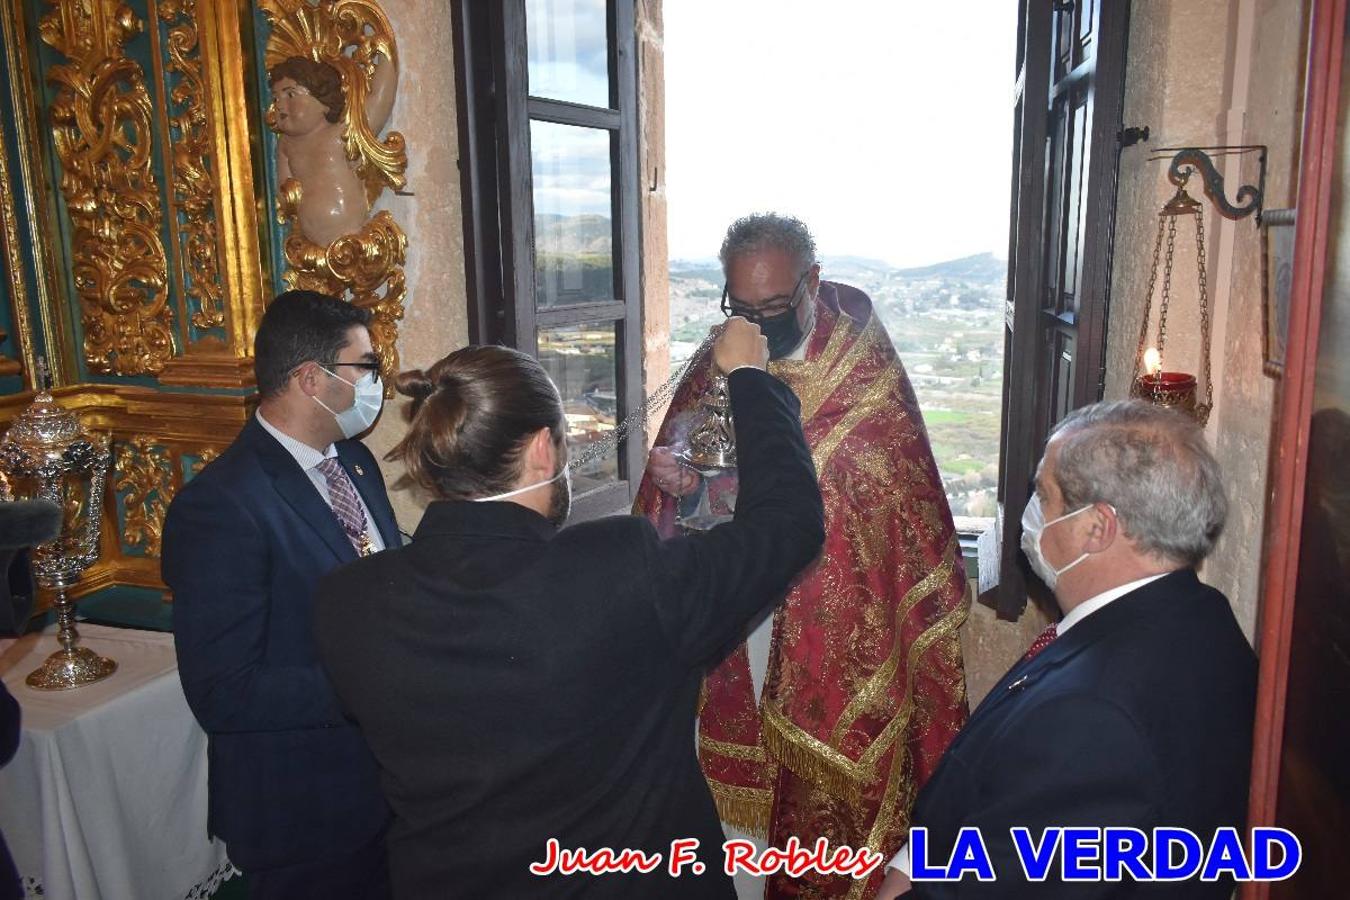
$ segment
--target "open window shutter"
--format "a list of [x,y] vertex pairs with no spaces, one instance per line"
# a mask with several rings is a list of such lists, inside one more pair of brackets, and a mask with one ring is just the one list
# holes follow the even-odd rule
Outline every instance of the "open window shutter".
[[997,583],[981,597],[1007,619],[1016,619],[1025,607],[1027,591],[1019,557],[1020,515],[1030,495],[1035,468],[1050,429],[1071,410],[1100,399],[1102,393],[1129,7],[1127,0],[1072,2],[1023,0],[1019,25],[1008,295],[1005,322],[1005,371],[998,525],[994,533],[997,572],[981,581]]

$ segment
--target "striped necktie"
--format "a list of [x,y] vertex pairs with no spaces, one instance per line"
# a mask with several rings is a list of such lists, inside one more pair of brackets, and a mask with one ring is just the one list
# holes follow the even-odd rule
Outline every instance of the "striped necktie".
[[331,507],[340,524],[359,556],[369,555],[372,551],[367,532],[367,519],[353,482],[338,460],[330,457],[323,460],[316,467],[326,479]]

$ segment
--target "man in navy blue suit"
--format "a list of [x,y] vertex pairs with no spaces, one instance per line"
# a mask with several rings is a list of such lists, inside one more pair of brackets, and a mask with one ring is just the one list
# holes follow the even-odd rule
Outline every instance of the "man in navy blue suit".
[[[8,487],[0,476],[0,638],[20,635],[26,630],[32,606],[34,584],[29,558],[29,548],[53,539],[61,531],[62,511],[56,504],[41,499],[13,501],[8,496]],[[19,749],[21,738],[21,712],[18,703],[0,681],[0,767],[11,761]],[[20,900],[25,894],[19,874],[0,834],[0,900]]]
[[382,404],[382,388],[368,330],[369,313],[343,301],[312,292],[292,291],[281,295],[268,307],[255,338],[255,370],[260,398],[258,411],[230,447],[183,487],[169,509],[164,531],[162,573],[174,596],[173,622],[180,675],[187,701],[209,738],[209,831],[225,841],[231,860],[248,876],[251,898],[384,898],[389,894],[383,837],[389,814],[379,788],[376,765],[357,729],[344,719],[315,649],[312,636],[312,588],[320,577],[342,564],[401,542],[376,459],[355,437],[372,426]]
[[[1136,400],[1094,404],[1068,415],[1052,436],[1037,473],[1035,494],[1022,518],[1022,545],[1036,573],[1052,588],[1064,618],[1047,629],[978,706],[916,799],[911,825],[928,829],[924,860],[909,859],[909,845],[894,858],[879,897],[1100,898],[1163,897],[1227,899],[1235,886],[1231,878],[1160,883],[1065,879],[1061,866],[1066,855],[1057,847],[1045,881],[1030,884],[1014,849],[1010,828],[1027,827],[1035,844],[1049,826],[1134,827],[1150,835],[1156,826],[1189,828],[1208,847],[1219,828],[1245,826],[1256,681],[1256,659],[1223,594],[1199,581],[1194,568],[1211,552],[1228,512],[1221,472],[1195,422],[1177,413]],[[996,878],[983,883],[970,873],[957,882],[907,880],[918,867],[946,866],[964,826],[980,829]]]

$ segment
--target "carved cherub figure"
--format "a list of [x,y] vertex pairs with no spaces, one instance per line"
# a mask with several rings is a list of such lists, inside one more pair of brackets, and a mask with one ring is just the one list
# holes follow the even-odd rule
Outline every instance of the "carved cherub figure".
[[295,209],[298,228],[313,243],[325,247],[341,237],[359,232],[369,216],[370,199],[367,185],[348,149],[349,118],[362,115],[371,135],[378,135],[388,121],[394,100],[397,77],[396,65],[380,54],[376,59],[362,109],[353,109],[344,117],[350,92],[345,88],[341,74],[332,64],[291,56],[271,68],[268,78],[273,92],[273,126],[280,135],[277,151],[277,172],[284,203]]

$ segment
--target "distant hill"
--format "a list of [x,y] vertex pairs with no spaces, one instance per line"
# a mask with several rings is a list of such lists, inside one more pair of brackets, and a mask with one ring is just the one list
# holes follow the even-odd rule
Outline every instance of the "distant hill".
[[848,255],[835,256],[821,255],[822,268],[841,267],[867,269],[885,271],[894,269],[890,264],[878,259]]
[[896,275],[911,279],[942,278],[980,282],[985,282],[1005,278],[1007,270],[1007,261],[996,257],[991,253],[983,253],[938,263],[924,267],[894,270]]
[[[825,277],[850,279],[869,278],[916,280],[941,279],[979,283],[1002,282],[1006,276],[1007,262],[989,253],[982,253],[920,267],[900,269],[880,260],[849,255],[820,257]],[[723,280],[720,266],[715,258],[671,259],[669,265],[670,273],[677,277],[702,279],[715,282]]]
[[609,217],[595,214],[568,216],[553,214],[540,214],[535,217],[535,246],[543,251],[556,254],[593,253],[609,253],[612,247],[612,221]]
[[699,258],[673,258],[669,260],[669,270],[674,271],[688,271],[714,269],[718,269],[720,264],[717,258],[712,256]]

